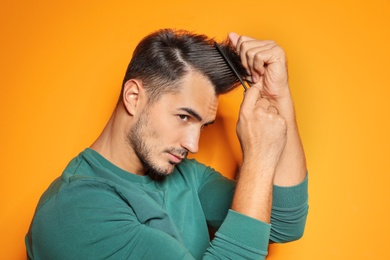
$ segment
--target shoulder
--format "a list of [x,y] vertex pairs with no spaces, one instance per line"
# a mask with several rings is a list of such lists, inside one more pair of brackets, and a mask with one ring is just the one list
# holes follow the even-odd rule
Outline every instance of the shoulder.
[[189,159],[185,158],[181,163],[176,166],[176,169],[180,171],[189,171],[200,174],[208,170],[213,170],[212,168],[200,162],[195,159]]
[[205,179],[209,176],[215,173],[216,173],[215,169],[202,163],[201,163],[195,159],[184,159],[181,163],[176,166],[175,170],[173,175],[176,177],[180,176],[182,178],[188,179],[192,179],[195,181],[201,181]]
[[198,189],[208,183],[219,182],[233,182],[227,178],[213,168],[197,161],[196,159],[184,159],[176,168],[174,174],[176,174],[175,178],[182,178],[187,181],[191,181],[197,184]]

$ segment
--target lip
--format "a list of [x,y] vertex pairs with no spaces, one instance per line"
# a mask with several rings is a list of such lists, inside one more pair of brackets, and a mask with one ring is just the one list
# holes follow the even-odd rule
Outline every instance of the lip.
[[170,162],[175,163],[175,164],[180,163],[183,159],[183,157],[181,156],[170,153],[169,152],[170,158]]

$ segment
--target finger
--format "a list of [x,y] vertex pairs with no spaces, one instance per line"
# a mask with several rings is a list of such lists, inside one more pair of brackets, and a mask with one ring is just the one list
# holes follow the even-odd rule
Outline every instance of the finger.
[[238,41],[239,46],[241,51],[246,51],[254,48],[263,49],[263,50],[272,48],[272,47],[278,45],[272,40],[259,40],[251,38],[244,38],[243,36],[239,39],[245,39],[240,41]]
[[277,46],[274,42],[270,41],[269,42],[268,44],[267,44],[250,48],[245,51],[245,57],[247,65],[249,68],[252,79],[254,83],[258,82],[260,76],[264,75],[265,71],[265,68],[269,61],[264,58],[268,56],[264,54],[273,50],[272,49],[276,46]]
[[276,43],[274,41],[270,40],[260,40],[256,39],[246,36],[240,36],[237,42],[236,47],[237,51],[245,53],[249,50],[254,48],[258,48],[269,49],[271,45],[272,46],[276,45]]
[[270,40],[264,41],[258,40],[245,36],[241,36],[237,42],[236,48],[240,56],[242,65],[246,70],[248,74],[252,76],[251,80],[255,83],[258,82],[260,76],[264,74],[265,70],[264,65],[265,63],[261,60],[256,60],[256,63],[254,63],[257,53],[261,53],[261,52],[270,50],[277,45],[274,41],[268,41]]
[[233,45],[236,49],[237,53],[241,52],[240,51],[240,47],[243,42],[252,41],[256,41],[256,39],[246,36],[241,36],[238,34],[234,32],[230,32],[228,35],[229,39]]
[[239,36],[238,41],[237,39],[236,49],[238,53],[242,51],[242,45],[245,43],[246,46],[248,43],[248,42],[252,42],[253,45],[257,40],[248,36],[242,35],[243,36]]
[[283,49],[279,46],[275,44],[271,44],[263,48],[259,48],[248,51],[248,54],[252,60],[250,61],[252,66],[254,70],[259,71],[263,69],[265,65],[269,65],[276,62],[285,61],[285,55]]
[[250,40],[255,40],[251,38],[246,36],[241,36],[238,34],[234,32],[230,32],[228,35],[230,41],[235,48],[236,49],[236,53],[240,56],[241,62],[243,66],[246,70],[248,75],[250,75],[250,72],[249,67],[245,59],[245,56],[241,53],[240,52],[240,47],[242,43],[242,42]]
[[241,110],[247,111],[245,110],[248,109],[251,111],[252,111],[261,96],[261,94],[260,90],[256,87],[252,87],[248,89],[247,89],[245,93],[244,99],[241,105]]
[[[246,47],[244,43],[245,43],[249,42],[247,41],[242,43],[239,45],[237,45],[238,47],[236,48],[240,51],[236,52],[238,53],[240,57],[241,63],[246,70],[247,74],[251,76],[255,76],[257,79],[258,77],[257,76],[253,75],[257,73],[254,71],[252,66],[253,62],[253,57],[252,59],[251,54]],[[250,79],[254,82],[256,82],[252,79],[254,78]]]
[[230,32],[228,35],[229,38],[234,47],[236,47],[239,39],[240,37],[240,35],[234,32]]

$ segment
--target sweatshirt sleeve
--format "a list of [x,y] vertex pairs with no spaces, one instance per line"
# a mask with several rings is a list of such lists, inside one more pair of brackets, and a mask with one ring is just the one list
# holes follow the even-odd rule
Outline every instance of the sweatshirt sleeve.
[[[154,220],[141,221],[133,209],[121,196],[105,183],[93,181],[84,181],[80,180],[66,185],[49,200],[42,204],[35,214],[28,240],[28,244],[32,245],[28,249],[28,259],[194,259],[188,250],[172,236],[167,233],[149,226],[148,223]],[[155,218],[165,217],[156,213]]]
[[[26,243],[29,259],[182,259],[194,259],[194,257],[181,241],[172,234],[163,221],[169,219],[162,210],[152,211],[153,207],[148,207],[142,202],[139,209],[135,207],[141,203],[133,203],[126,200],[122,193],[114,189],[107,183],[98,181],[78,180],[63,186],[37,209]],[[219,228],[204,255],[202,259],[264,259],[267,254],[268,243],[270,238],[277,242],[288,240],[300,233],[296,231],[298,226],[303,228],[305,216],[305,187],[304,183],[293,187],[288,188],[280,187],[275,187],[272,221],[270,225],[228,209],[229,203],[225,203],[221,208],[227,208],[225,213],[218,215],[214,215],[212,205],[218,202],[219,196],[214,200],[213,193],[207,192],[209,201],[215,201],[207,205],[208,215],[214,217],[213,221],[221,222]],[[211,183],[215,185],[221,185],[218,189],[222,195],[231,196],[234,190],[234,182],[215,175]],[[132,200],[139,196],[140,202],[145,197],[140,192],[132,191]],[[297,195],[302,194],[302,199],[291,199],[291,194]],[[155,222],[161,223],[161,228],[152,228]],[[129,186],[129,191],[136,188]]]
[[304,232],[308,210],[308,175],[306,179],[298,185],[288,187],[274,186],[273,195],[273,202],[271,216],[271,223],[272,227],[271,229],[270,240],[274,242],[280,243],[293,241],[301,238]]
[[[28,250],[28,259],[173,259],[196,259],[178,239],[166,232],[152,227],[148,224],[157,219],[163,219],[167,217],[156,212],[153,213],[153,219],[141,220],[131,206],[122,199],[121,194],[115,193],[107,183],[79,180],[64,186],[38,209],[34,218],[27,244],[32,245]],[[256,259],[266,256],[270,226],[266,224],[237,213],[230,210],[224,222],[202,258],[207,259]],[[151,214],[148,210],[143,216]],[[259,237],[259,233],[265,235]]]
[[[304,181],[295,186],[285,187],[274,185],[273,190],[273,202],[271,214],[271,230],[269,235],[269,239],[274,242],[280,243],[292,241],[299,239],[303,234],[306,222],[306,218],[308,213],[308,176]],[[211,168],[207,168],[205,176],[207,176],[202,185],[199,192],[199,196],[204,212],[209,224],[216,230],[221,224],[226,222],[225,218],[228,214],[234,194],[236,182],[225,178],[220,173],[216,172]],[[259,236],[263,235],[261,232]]]
[[249,217],[232,210],[229,210],[224,222],[216,233],[211,245],[207,251],[206,256],[212,258],[213,255],[218,256],[223,259],[265,259],[268,253],[268,247],[271,225]]

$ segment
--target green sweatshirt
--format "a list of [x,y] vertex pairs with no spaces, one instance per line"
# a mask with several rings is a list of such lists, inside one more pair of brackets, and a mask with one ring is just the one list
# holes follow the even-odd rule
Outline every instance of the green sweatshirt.
[[[183,160],[171,175],[158,180],[129,173],[115,166],[93,150],[86,149],[70,162],[60,177],[54,181],[40,199],[26,239],[27,254],[30,259],[198,259],[264,259],[267,254],[269,240],[277,242],[285,242],[297,239],[302,236],[307,214],[307,179],[302,183],[293,187],[274,187],[273,206],[270,225],[251,218],[229,209],[234,191],[235,182],[226,178],[211,168],[190,159]],[[210,243],[209,227],[218,231]]]

